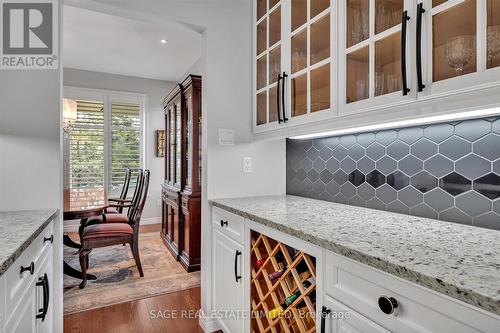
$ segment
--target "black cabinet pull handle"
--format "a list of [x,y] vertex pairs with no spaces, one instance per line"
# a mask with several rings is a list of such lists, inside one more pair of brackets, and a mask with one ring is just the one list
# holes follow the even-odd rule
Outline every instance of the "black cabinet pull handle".
[[50,297],[49,284],[48,277],[46,272],[42,278],[41,276],[36,284],[36,286],[41,286],[43,289],[43,308],[38,310],[40,312],[36,315],[36,319],[42,319],[43,322],[45,320],[48,310]]
[[238,276],[238,258],[242,253],[241,251],[237,250],[236,249],[235,256],[234,265],[234,269],[235,279],[238,284],[239,280],[242,278],[239,274]]
[[388,315],[394,314],[394,313],[398,307],[398,303],[396,299],[392,297],[382,296],[378,299],[378,305],[382,312]]
[[402,92],[403,96],[407,96],[410,91],[408,87],[407,80],[406,57],[406,49],[407,27],[407,23],[410,19],[409,15],[408,17],[408,13],[406,10],[403,12],[402,19],[401,44],[401,63],[402,85]]
[[228,221],[225,221],[221,219],[220,222],[221,227],[228,226]]
[[48,241],[50,241],[51,245],[52,244],[54,240],[54,236],[52,235],[49,237],[44,237],[43,242],[44,243]]
[[320,332],[323,333],[325,333],[325,323],[327,315],[331,313],[331,310],[324,306],[322,306],[321,317],[321,325],[320,323],[321,328]]
[[31,262],[29,266],[21,266],[20,269],[20,274],[22,275],[23,272],[28,271],[29,271],[32,276],[34,273],[34,271],[35,267],[34,262]]
[[287,72],[283,72],[282,79],[283,79],[282,90],[282,104],[283,118],[283,122],[287,123],[288,119],[286,115],[285,93],[286,79],[288,76],[289,75],[285,73]]
[[417,20],[416,27],[417,31],[416,32],[417,35],[416,51],[417,81],[418,81],[418,92],[422,92],[425,87],[423,83],[422,74],[422,17],[425,10],[423,7],[423,3],[419,3],[417,6]]
[[280,123],[280,125],[283,121],[281,117],[281,113],[280,96],[280,85],[282,78],[281,74],[278,74],[277,87],[277,107],[278,123]]

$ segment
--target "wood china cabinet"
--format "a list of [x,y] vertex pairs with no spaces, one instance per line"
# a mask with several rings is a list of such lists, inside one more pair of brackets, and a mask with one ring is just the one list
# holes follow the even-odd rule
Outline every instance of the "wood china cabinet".
[[372,123],[375,116],[369,116],[375,112],[391,112],[392,120],[398,120],[398,112],[415,108],[415,116],[423,116],[435,109],[441,110],[444,103],[451,104],[447,113],[460,112],[452,107],[454,95],[468,93],[478,100],[477,106],[492,104],[491,97],[500,85],[500,0],[280,0],[254,0],[254,87],[254,133],[272,132],[291,133],[288,129],[310,123],[318,124],[328,119],[334,127],[343,122],[360,126]]
[[162,186],[163,210],[162,237],[168,249],[184,267],[188,271],[200,270],[200,256],[201,234],[200,228],[201,210],[201,76],[189,75],[182,83],[177,85],[164,100],[166,134],[165,175],[165,181]]

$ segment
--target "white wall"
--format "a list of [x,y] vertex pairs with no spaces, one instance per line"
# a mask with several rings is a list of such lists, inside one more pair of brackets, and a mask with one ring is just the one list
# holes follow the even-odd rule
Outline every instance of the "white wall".
[[174,82],[163,81],[96,72],[65,68],[63,82],[65,86],[88,88],[147,94],[146,117],[146,155],[145,157],[146,167],[151,170],[151,183],[149,191],[149,197],[143,215],[144,219],[156,220],[159,224],[161,216],[161,189],[160,185],[164,180],[164,159],[155,157],[156,141],[155,130],[165,128],[163,108],[161,104],[167,93],[172,89],[175,84]]

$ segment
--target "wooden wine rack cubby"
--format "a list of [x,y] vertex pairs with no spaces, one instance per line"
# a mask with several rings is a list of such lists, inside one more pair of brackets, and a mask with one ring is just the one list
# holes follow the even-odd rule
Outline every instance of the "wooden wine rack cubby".
[[[276,333],[305,333],[316,332],[316,305],[315,301],[316,289],[316,263],[315,258],[260,233],[251,231],[251,306],[252,311],[251,322],[251,331],[257,333],[271,332]],[[300,290],[300,296],[296,299],[276,318],[270,318],[270,311],[284,304],[286,298]],[[267,275],[277,271],[281,271],[283,275],[273,280]],[[305,289],[303,284],[306,280],[313,283]],[[259,259],[264,262],[260,266],[256,263]],[[285,259],[280,262],[276,259],[279,252],[279,259]]]

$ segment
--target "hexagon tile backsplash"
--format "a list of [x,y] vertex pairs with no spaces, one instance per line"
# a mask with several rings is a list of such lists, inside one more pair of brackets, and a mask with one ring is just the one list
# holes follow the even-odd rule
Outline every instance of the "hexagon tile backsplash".
[[454,122],[343,136],[305,140],[287,140],[287,193],[295,195],[431,218],[500,230],[500,117]]

